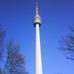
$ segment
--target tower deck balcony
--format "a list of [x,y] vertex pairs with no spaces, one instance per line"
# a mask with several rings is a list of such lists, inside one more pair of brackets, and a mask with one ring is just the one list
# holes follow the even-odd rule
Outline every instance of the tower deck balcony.
[[41,25],[41,18],[38,14],[38,16],[35,16],[34,19],[34,27],[36,27],[36,24],[39,24],[39,28]]

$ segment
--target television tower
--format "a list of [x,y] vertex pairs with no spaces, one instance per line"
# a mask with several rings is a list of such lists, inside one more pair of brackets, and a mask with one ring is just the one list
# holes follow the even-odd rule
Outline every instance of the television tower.
[[36,0],[36,13],[34,19],[34,26],[36,29],[36,58],[35,62],[36,60],[35,69],[35,74],[42,74],[42,62],[41,55],[41,51],[40,38],[40,29],[39,31],[41,24],[41,17],[39,16],[38,9],[38,0]]

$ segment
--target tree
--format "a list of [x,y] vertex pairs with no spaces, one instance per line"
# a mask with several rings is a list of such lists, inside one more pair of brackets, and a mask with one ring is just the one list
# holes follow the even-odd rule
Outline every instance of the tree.
[[0,23],[0,74],[2,74],[2,64],[4,57],[4,42],[5,32],[2,27]]
[[0,74],[2,74],[2,70],[0,68]]
[[23,56],[19,53],[19,46],[18,45],[14,45],[16,44],[12,41],[10,41],[7,46],[7,59],[4,67],[3,74],[27,74],[26,70],[25,72],[24,64],[24,60]]
[[4,46],[4,42],[5,32],[2,28],[0,24],[0,60],[1,60],[3,56],[2,53],[3,55]]
[[58,74],[63,74],[61,73],[55,73]]
[[[5,32],[1,26],[0,24],[0,74],[28,74],[26,71],[25,66],[24,68],[25,63],[24,56],[23,58],[22,54],[20,54],[19,49],[20,49],[18,44],[17,46],[13,41],[9,41],[7,45],[5,44],[8,42],[5,42],[5,36],[6,30]],[[1,67],[5,66],[4,67],[4,68]],[[4,59],[4,60],[3,61],[3,59]],[[5,59],[6,59],[6,60],[5,61]]]
[[71,33],[65,38],[64,37],[60,43],[61,43],[60,49],[62,49],[65,53],[66,58],[72,60],[74,60],[74,27],[71,27],[70,30]]

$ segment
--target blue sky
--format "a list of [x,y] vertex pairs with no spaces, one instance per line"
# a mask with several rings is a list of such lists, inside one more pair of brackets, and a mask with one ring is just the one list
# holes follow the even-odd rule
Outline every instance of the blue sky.
[[[58,50],[59,44],[60,46],[59,41],[62,35],[63,36],[64,36],[69,33],[69,29],[68,27],[73,24],[74,24],[74,1],[72,0],[39,0],[39,13],[42,18],[42,24],[40,29],[41,37],[41,43],[42,53],[43,69],[43,74],[55,74],[59,73],[66,74],[74,74],[74,61],[72,61],[65,59],[62,52]],[[35,13],[35,0],[0,0],[0,24],[2,24],[2,25],[7,32],[7,40],[13,39],[17,44],[19,44],[21,49],[20,50],[23,55],[26,59],[26,68],[29,73],[30,74],[35,74],[35,27],[33,25],[33,20]]]

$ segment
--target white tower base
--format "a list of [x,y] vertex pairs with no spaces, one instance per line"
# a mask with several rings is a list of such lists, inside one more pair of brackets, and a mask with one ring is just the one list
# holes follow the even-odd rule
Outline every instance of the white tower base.
[[39,28],[39,24],[36,24],[36,74],[42,74],[42,66],[41,53],[40,40],[40,35]]

